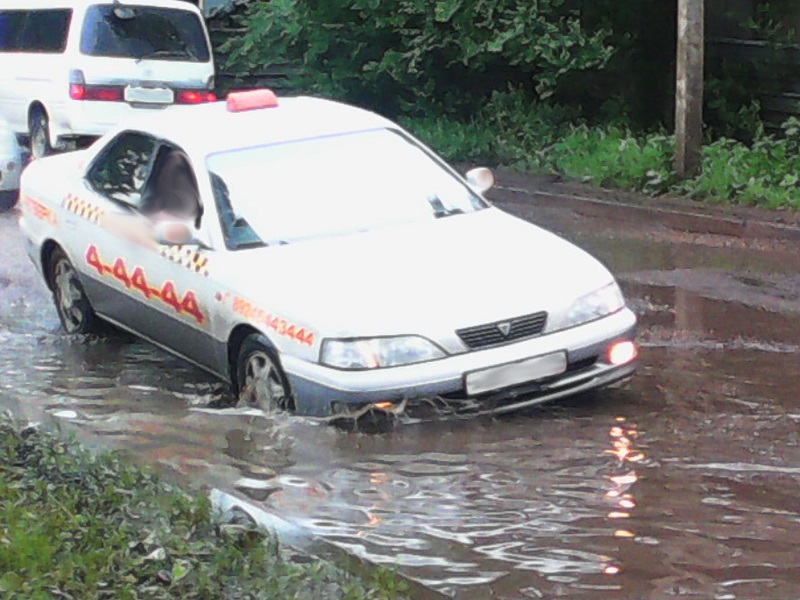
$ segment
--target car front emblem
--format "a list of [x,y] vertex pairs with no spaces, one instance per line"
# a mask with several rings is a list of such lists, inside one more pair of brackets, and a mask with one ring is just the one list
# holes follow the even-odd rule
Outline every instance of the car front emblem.
[[497,324],[497,327],[503,336],[503,337],[507,337],[509,335],[511,327],[511,323],[509,322],[503,322]]

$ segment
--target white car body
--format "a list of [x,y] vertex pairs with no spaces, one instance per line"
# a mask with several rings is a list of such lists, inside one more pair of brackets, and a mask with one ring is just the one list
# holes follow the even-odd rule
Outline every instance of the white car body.
[[[48,255],[59,246],[74,266],[93,308],[101,317],[130,330],[236,385],[236,362],[243,336],[251,331],[262,335],[286,377],[295,408],[305,414],[328,415],[379,403],[413,403],[434,397],[470,405],[479,412],[503,412],[606,385],[630,376],[635,371],[634,314],[625,306],[613,277],[596,259],[559,237],[489,205],[478,192],[399,126],[373,113],[334,102],[308,98],[280,98],[278,106],[231,113],[223,102],[188,108],[116,128],[87,150],[37,161],[23,175],[21,224],[31,259],[48,280]],[[425,214],[372,227],[293,237],[288,234],[259,247],[232,248],[224,228],[226,201],[238,213],[247,201],[257,206],[248,221],[280,222],[294,205],[277,210],[281,175],[269,161],[243,171],[253,179],[245,195],[236,196],[234,170],[250,153],[262,151],[302,175],[288,180],[330,193],[331,207],[316,199],[317,210],[296,222],[315,231],[337,220],[363,181],[390,168],[394,178],[378,181],[374,201],[398,188],[429,185],[424,173],[473,204],[461,214]],[[145,134],[184,151],[194,169],[203,213],[191,246],[143,248],[103,224],[135,211],[91,187],[116,149]],[[326,160],[348,165],[341,171],[312,170],[312,149],[351,143],[360,158],[350,166],[348,153],[323,153]],[[380,150],[384,141],[420,163],[390,164]],[[196,314],[186,314],[172,299],[191,292]],[[140,267],[154,296],[131,284],[132,272]],[[474,349],[466,345],[464,328],[481,327]],[[223,203],[214,179],[221,172],[228,178]],[[159,299],[166,281],[174,285],[169,304]],[[621,360],[612,349],[621,342],[627,350]],[[583,310],[601,311],[576,323]],[[362,148],[362,139],[378,142]]]
[[22,169],[21,153],[15,136],[4,119],[0,116],[0,209],[8,209],[16,203]]
[[[4,115],[15,133],[29,136],[35,111],[42,111],[46,118],[49,147],[65,148],[73,141],[100,136],[115,125],[142,112],[164,110],[174,103],[176,90],[196,90],[208,93],[213,87],[214,65],[204,21],[198,8],[191,3],[175,0],[62,0],[4,0],[0,5],[0,60],[3,64],[0,74],[0,114]],[[182,25],[186,19],[193,24],[192,35],[203,40],[197,42],[203,53],[200,59],[192,60],[160,55],[135,57],[133,51],[144,52],[148,46],[142,41],[123,48],[123,42],[102,38],[93,28],[101,20],[99,11],[108,18],[107,12],[127,8],[170,10]],[[120,95],[116,101],[88,99],[86,90],[109,93]],[[33,24],[31,15],[45,19],[41,24]]]

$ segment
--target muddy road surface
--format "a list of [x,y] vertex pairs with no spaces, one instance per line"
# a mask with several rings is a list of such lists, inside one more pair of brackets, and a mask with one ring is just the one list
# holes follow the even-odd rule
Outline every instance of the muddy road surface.
[[50,296],[23,254],[14,214],[0,215],[4,251],[0,269],[0,407],[26,419],[69,423],[89,439],[128,449],[141,460],[194,481],[237,491],[301,527],[371,561],[395,568],[440,592],[459,598],[647,598],[784,599],[800,597],[800,320],[800,245],[794,224],[736,217],[725,222],[683,212],[630,209],[531,192],[531,180],[512,178],[492,196],[505,209],[558,232],[597,255],[615,271],[641,321],[642,365],[636,378],[622,387],[495,419],[439,420],[405,424],[381,435],[346,432],[303,418],[210,407],[228,391],[202,372],[142,342],[122,336],[71,339],[60,332]]

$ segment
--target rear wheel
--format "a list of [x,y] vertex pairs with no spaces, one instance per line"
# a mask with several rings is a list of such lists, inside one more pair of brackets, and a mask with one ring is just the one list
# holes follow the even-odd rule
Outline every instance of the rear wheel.
[[239,392],[238,406],[252,406],[268,412],[278,409],[283,410],[294,410],[294,403],[287,380],[272,349],[264,336],[257,334],[251,334],[244,339],[239,351],[237,363],[237,385]]
[[56,248],[52,253],[48,262],[48,277],[51,284],[54,302],[59,318],[65,331],[70,334],[80,334],[95,333],[99,331],[100,323],[78,278],[76,271],[64,253],[60,248]]
[[30,145],[31,155],[33,159],[38,159],[53,153],[53,149],[50,143],[48,117],[42,108],[33,109],[30,119],[29,125]]

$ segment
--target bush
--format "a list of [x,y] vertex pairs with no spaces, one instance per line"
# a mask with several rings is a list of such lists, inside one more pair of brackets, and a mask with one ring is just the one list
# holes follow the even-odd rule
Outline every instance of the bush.
[[666,192],[673,178],[671,160],[674,153],[674,138],[664,135],[637,136],[619,127],[593,128],[579,126],[574,128],[563,138],[551,146],[546,155],[545,167],[571,178],[594,183],[601,186],[610,186],[656,194]]
[[240,23],[248,30],[243,36],[231,37],[219,50],[228,56],[228,67],[248,73],[270,65],[287,62],[300,66],[293,84],[298,91],[321,93],[378,109],[382,113],[421,116],[434,105],[440,113],[465,115],[479,107],[492,91],[505,88],[509,82],[525,87],[530,97],[550,95],[559,81],[569,73],[601,67],[613,53],[605,43],[606,30],[584,31],[576,14],[564,6],[566,0],[543,0],[533,3],[504,0],[332,0],[322,2],[303,0],[273,0],[250,3]]
[[578,117],[572,109],[541,102],[531,104],[522,90],[512,88],[502,92],[495,90],[484,105],[468,120],[458,120],[440,115],[416,117],[402,116],[400,121],[448,160],[462,162],[479,162],[489,165],[504,165],[518,168],[541,167],[544,160],[541,152],[552,144],[569,129],[569,123]]
[[748,146],[736,140],[722,139],[708,145],[703,150],[702,172],[695,178],[674,187],[676,192],[689,194],[694,197],[728,201],[739,204],[753,205],[775,208],[779,207],[800,209],[800,121],[792,117],[783,126],[783,137],[765,136]]

